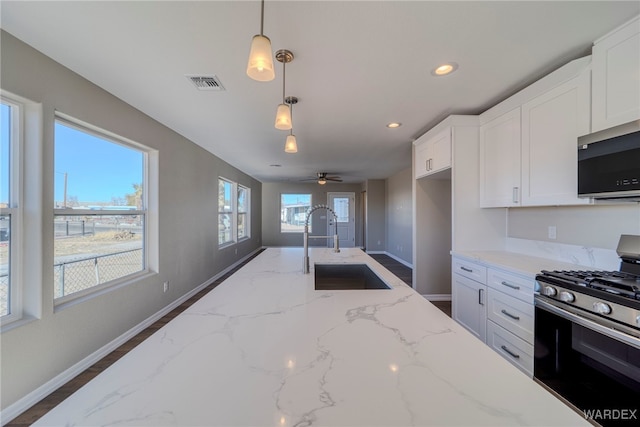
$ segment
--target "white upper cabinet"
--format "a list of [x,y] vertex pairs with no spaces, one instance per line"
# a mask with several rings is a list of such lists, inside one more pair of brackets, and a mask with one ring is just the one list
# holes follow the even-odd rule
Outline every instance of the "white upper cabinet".
[[522,106],[522,172],[521,176],[522,190],[521,206],[547,205],[586,204],[590,200],[577,198],[577,137],[589,133],[590,129],[590,77],[588,68],[578,76],[545,93]]
[[451,168],[451,129],[448,128],[428,139],[424,137],[419,138],[415,143],[415,164],[414,166],[416,179],[437,173],[447,169]]
[[590,132],[590,58],[586,57],[571,62],[509,98],[481,115],[479,168],[480,172],[480,207],[544,206],[549,205],[572,205],[589,203],[590,199],[578,199],[577,194],[577,138]]
[[519,206],[520,179],[521,137],[520,108],[518,107],[488,122],[480,127],[480,163],[479,167],[480,175],[480,207],[500,207]]
[[635,120],[640,119],[640,16],[595,42],[593,47],[592,84],[592,131],[598,131]]

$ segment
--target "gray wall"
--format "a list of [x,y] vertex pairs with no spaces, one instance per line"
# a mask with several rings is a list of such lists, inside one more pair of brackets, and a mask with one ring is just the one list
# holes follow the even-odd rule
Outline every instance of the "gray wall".
[[368,180],[365,184],[365,188],[367,193],[366,222],[366,250],[375,252],[387,250],[386,235],[386,180]]
[[412,169],[410,167],[390,177],[386,181],[386,201],[387,243],[387,252],[411,264],[413,259],[412,244],[413,235],[412,228],[412,214],[413,210],[412,189]]
[[[298,194],[312,194],[311,205],[327,204],[327,192],[353,192],[355,196],[355,212],[356,218],[355,229],[355,245],[359,246],[362,240],[361,235],[361,184],[329,184],[321,185],[314,183],[262,183],[262,215],[263,245],[269,247],[303,246],[303,238],[301,233],[280,233],[280,206],[281,194],[285,193]],[[326,234],[326,213],[319,211],[312,216],[311,230],[312,234]],[[310,239],[309,246],[327,246],[326,241],[319,239]]]
[[[631,202],[623,204],[565,207],[514,208],[508,210],[508,237],[577,245],[609,249],[616,249],[620,234],[631,234],[640,235],[640,204]],[[548,238],[548,226],[557,226],[557,237],[554,241]]]
[[[151,316],[199,285],[206,283],[219,272],[261,246],[261,183],[231,166],[93,84],[36,51],[7,33],[1,32],[1,84],[3,90],[42,104],[43,122],[43,211],[28,213],[41,217],[43,242],[42,280],[29,286],[41,287],[42,301],[41,311],[31,321],[2,333],[1,360],[1,399],[0,406],[4,409]],[[54,311],[53,300],[53,150],[54,114],[56,110],[158,150],[159,164],[158,222],[159,238],[159,271],[142,279],[78,303]],[[252,239],[222,250],[217,247],[217,179],[219,174],[251,188]],[[165,280],[170,282],[169,292],[163,293],[162,284]]]

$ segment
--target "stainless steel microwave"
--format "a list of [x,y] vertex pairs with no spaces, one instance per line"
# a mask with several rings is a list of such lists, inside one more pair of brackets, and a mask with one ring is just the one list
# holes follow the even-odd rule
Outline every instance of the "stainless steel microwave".
[[578,197],[592,197],[598,199],[627,199],[640,202],[640,120],[629,123],[586,136],[578,138]]

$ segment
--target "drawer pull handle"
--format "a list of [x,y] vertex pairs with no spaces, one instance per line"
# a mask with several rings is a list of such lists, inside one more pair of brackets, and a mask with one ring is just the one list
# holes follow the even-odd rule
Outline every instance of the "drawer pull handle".
[[514,358],[517,359],[521,358],[520,357],[520,355],[516,354],[511,351],[504,345],[502,345],[501,348],[504,351]]
[[508,312],[504,309],[503,310],[502,308],[501,313],[515,320],[520,320],[520,317],[512,314]]
[[511,284],[505,281],[502,281],[501,284],[508,287],[513,289],[516,290],[520,290],[520,286],[514,285]]
[[478,288],[478,304],[480,305],[484,305],[484,299],[483,297],[484,289],[480,288],[479,290]]
[[471,269],[469,269],[463,266],[461,266],[460,269],[467,272],[471,273],[474,271]]

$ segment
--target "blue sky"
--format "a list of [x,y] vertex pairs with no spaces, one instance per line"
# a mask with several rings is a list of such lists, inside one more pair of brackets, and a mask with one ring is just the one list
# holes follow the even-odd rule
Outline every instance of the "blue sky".
[[79,202],[111,202],[112,198],[124,198],[126,194],[130,194],[134,192],[133,184],[142,183],[143,163],[143,154],[138,151],[119,145],[80,131],[57,122],[55,126],[55,156],[54,197],[56,202],[62,202],[64,197],[64,173],[67,173],[67,198],[76,197]]
[[298,204],[302,203],[306,203],[310,204],[311,202],[311,198],[309,194],[282,194],[281,197],[282,203],[285,205]]

